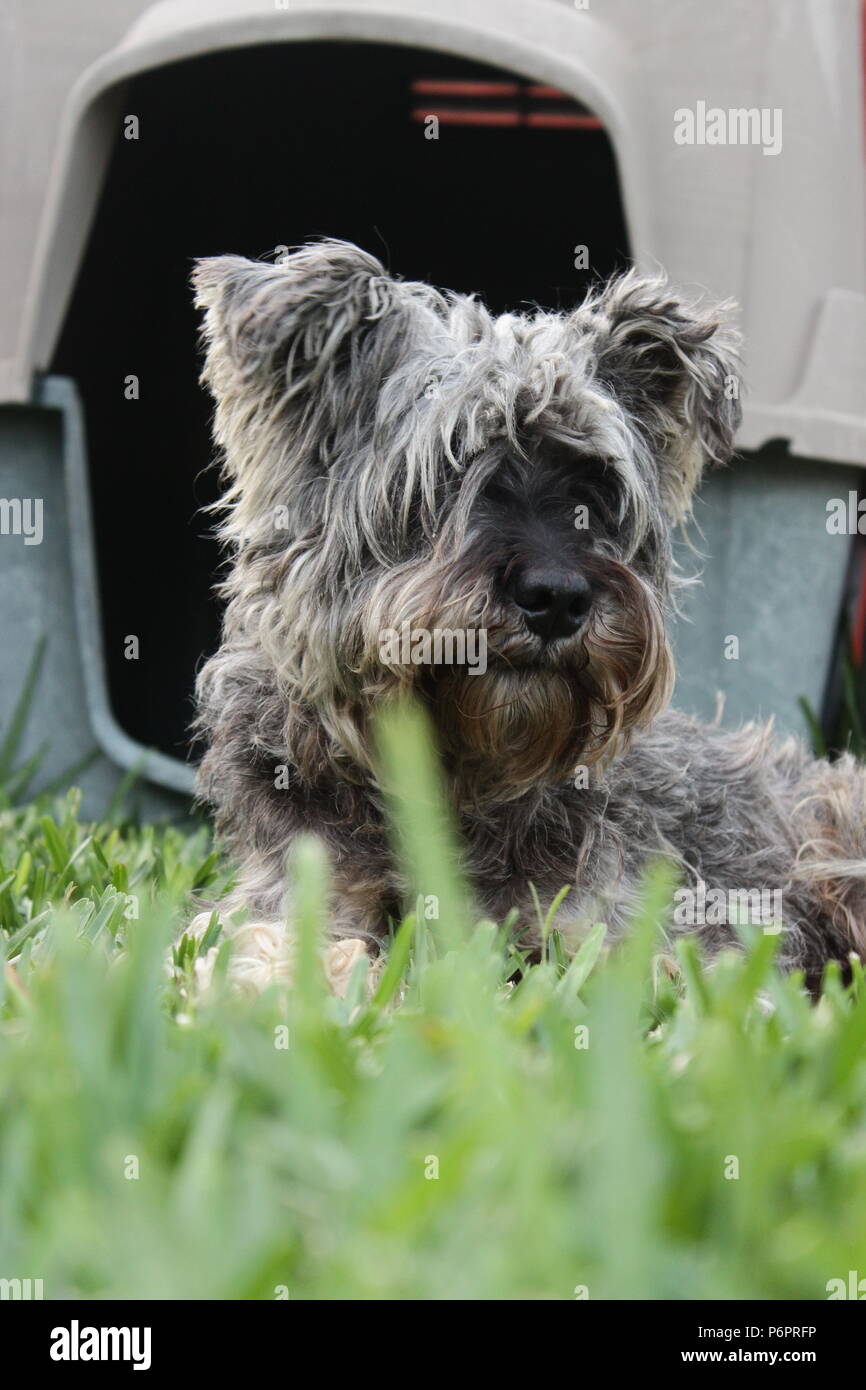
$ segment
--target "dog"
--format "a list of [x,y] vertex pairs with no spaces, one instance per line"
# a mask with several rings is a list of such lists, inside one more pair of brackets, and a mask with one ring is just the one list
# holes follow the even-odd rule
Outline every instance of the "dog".
[[[677,293],[665,279],[628,271],[593,292],[574,311],[491,314],[479,299],[397,279],[354,244],[331,240],[303,246],[272,265],[229,256],[200,260],[193,274],[206,360],[202,379],[215,399],[214,433],[226,479],[220,535],[228,551],[222,643],[197,678],[198,731],[208,742],[197,785],[240,872],[223,918],[241,906],[250,919],[235,932],[235,977],[255,988],[291,974],[291,905],[286,896],[286,854],[296,836],[313,831],[326,846],[332,872],[331,969],[338,991],[361,950],[377,950],[407,907],[407,888],[389,845],[371,719],[384,702],[412,694],[428,709],[462,842],[465,869],[481,913],[498,921],[515,908],[523,945],[537,945],[535,891],[544,907],[571,885],[556,924],[573,943],[587,924],[603,919],[613,942],[629,928],[647,864],[661,856],[675,862],[684,885],[671,909],[670,934],[694,930],[707,959],[737,941],[737,908],[760,901],[785,969],[800,968],[813,994],[829,961],[847,962],[866,945],[866,778],[849,754],[831,764],[753,724],[730,732],[668,709],[674,668],[665,625],[681,581],[671,552],[705,465],[729,460],[739,419],[739,355],[728,305],[714,311]],[[482,634],[484,662],[436,649],[436,634]]]

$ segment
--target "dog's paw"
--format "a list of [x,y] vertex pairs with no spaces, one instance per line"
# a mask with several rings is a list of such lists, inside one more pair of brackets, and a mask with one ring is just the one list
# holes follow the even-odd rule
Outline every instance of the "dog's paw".
[[[255,921],[230,929],[231,952],[228,969],[228,980],[242,993],[253,996],[274,984],[290,986],[295,977],[296,942],[283,923],[270,921]],[[367,954],[367,943],[359,938],[346,938],[330,942],[321,950],[323,970],[329,989],[338,997],[345,997],[352,973],[358,960]],[[194,987],[197,993],[204,993],[211,985],[219,946],[213,946],[195,961]],[[383,958],[371,959],[367,977],[368,994],[374,990],[384,965]],[[191,922],[187,930],[192,935],[201,937],[207,929],[212,914],[203,912]]]
[[374,991],[384,967],[384,957],[380,955],[375,958],[369,959],[366,942],[359,938],[345,938],[330,943],[323,953],[323,962],[326,979],[332,992],[339,997],[345,997],[356,962],[368,955],[369,963],[366,981],[368,994]]

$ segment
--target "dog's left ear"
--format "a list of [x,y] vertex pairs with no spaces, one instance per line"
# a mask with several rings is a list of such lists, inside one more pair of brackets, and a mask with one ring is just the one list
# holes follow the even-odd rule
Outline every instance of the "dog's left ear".
[[202,332],[207,354],[205,378],[217,395],[230,379],[242,378],[245,392],[277,387],[285,394],[297,395],[321,385],[354,338],[379,326],[399,296],[399,284],[387,275],[379,261],[350,243],[327,240],[308,244],[274,264],[250,261],[240,256],[220,256],[197,261],[192,277],[197,307],[204,310]]
[[216,438],[227,450],[228,469],[241,477],[257,466],[256,445],[270,445],[265,433],[277,414],[301,427],[295,438],[299,452],[305,438],[321,451],[340,424],[358,431],[370,416],[378,390],[411,339],[414,315],[429,313],[435,292],[390,276],[378,260],[350,243],[328,240],[307,244],[275,264],[254,262],[235,255],[198,260],[193,275],[197,307],[204,311],[202,333],[206,356],[203,378],[217,401]]
[[657,461],[661,498],[674,522],[688,516],[692,495],[706,463],[727,461],[733,452],[734,438],[740,419],[739,335],[726,323],[733,306],[725,304],[714,309],[698,308],[676,294],[665,278],[646,278],[633,270],[614,280],[579,312],[579,318],[588,310],[594,322],[596,374],[638,423]]

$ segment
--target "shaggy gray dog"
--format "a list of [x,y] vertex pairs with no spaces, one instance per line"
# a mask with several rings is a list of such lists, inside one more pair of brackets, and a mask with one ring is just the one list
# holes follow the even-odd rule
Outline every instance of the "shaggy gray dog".
[[[382,701],[412,691],[433,720],[479,908],[498,921],[515,906],[529,941],[536,916],[530,884],[547,905],[565,883],[573,885],[557,923],[579,941],[581,924],[604,919],[614,938],[627,926],[644,865],[657,855],[675,859],[684,880],[670,931],[694,930],[709,954],[733,940],[743,907],[781,936],[780,960],[803,968],[814,991],[827,962],[862,950],[866,936],[866,779],[850,757],[830,765],[752,725],[732,733],[665,710],[673,678],[665,621],[674,585],[670,533],[685,518],[704,463],[729,457],[738,420],[736,340],[716,316],[684,302],[665,282],[630,272],[589,297],[575,312],[492,316],[478,300],[399,280],[354,245],[331,241],[306,246],[274,266],[229,256],[200,261],[194,277],[207,351],[204,378],[216,401],[215,433],[227,479],[222,537],[230,554],[222,646],[199,674],[200,727],[210,744],[200,772],[200,794],[215,807],[217,831],[241,866],[237,889],[224,910],[243,906],[254,918],[238,934],[237,973],[256,982],[289,969],[291,908],[285,899],[285,857],[294,836],[312,830],[325,841],[333,869],[333,938],[378,943],[405,908],[406,888],[388,847],[370,723]],[[443,653],[416,636],[482,634],[487,663],[470,666],[465,647]]]

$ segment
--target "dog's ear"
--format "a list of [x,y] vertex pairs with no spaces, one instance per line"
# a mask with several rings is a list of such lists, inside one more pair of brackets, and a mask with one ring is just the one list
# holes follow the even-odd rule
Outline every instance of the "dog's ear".
[[674,522],[683,520],[689,513],[692,495],[706,462],[726,462],[733,451],[734,437],[741,418],[738,336],[725,322],[732,308],[731,304],[709,309],[697,307],[675,294],[665,278],[646,278],[631,270],[610,283],[578,313],[589,313],[594,321],[594,350],[597,361],[596,374],[638,423],[656,459],[662,500]]
[[282,407],[307,415],[318,406],[317,432],[322,439],[338,417],[356,421],[375,388],[392,368],[406,331],[399,312],[412,300],[412,288],[390,277],[376,259],[348,242],[326,241],[306,245],[275,264],[254,262],[236,255],[198,260],[193,275],[197,306],[204,311],[202,335],[207,353],[203,378],[218,402],[217,435],[224,435],[235,425],[251,426],[257,415]]

